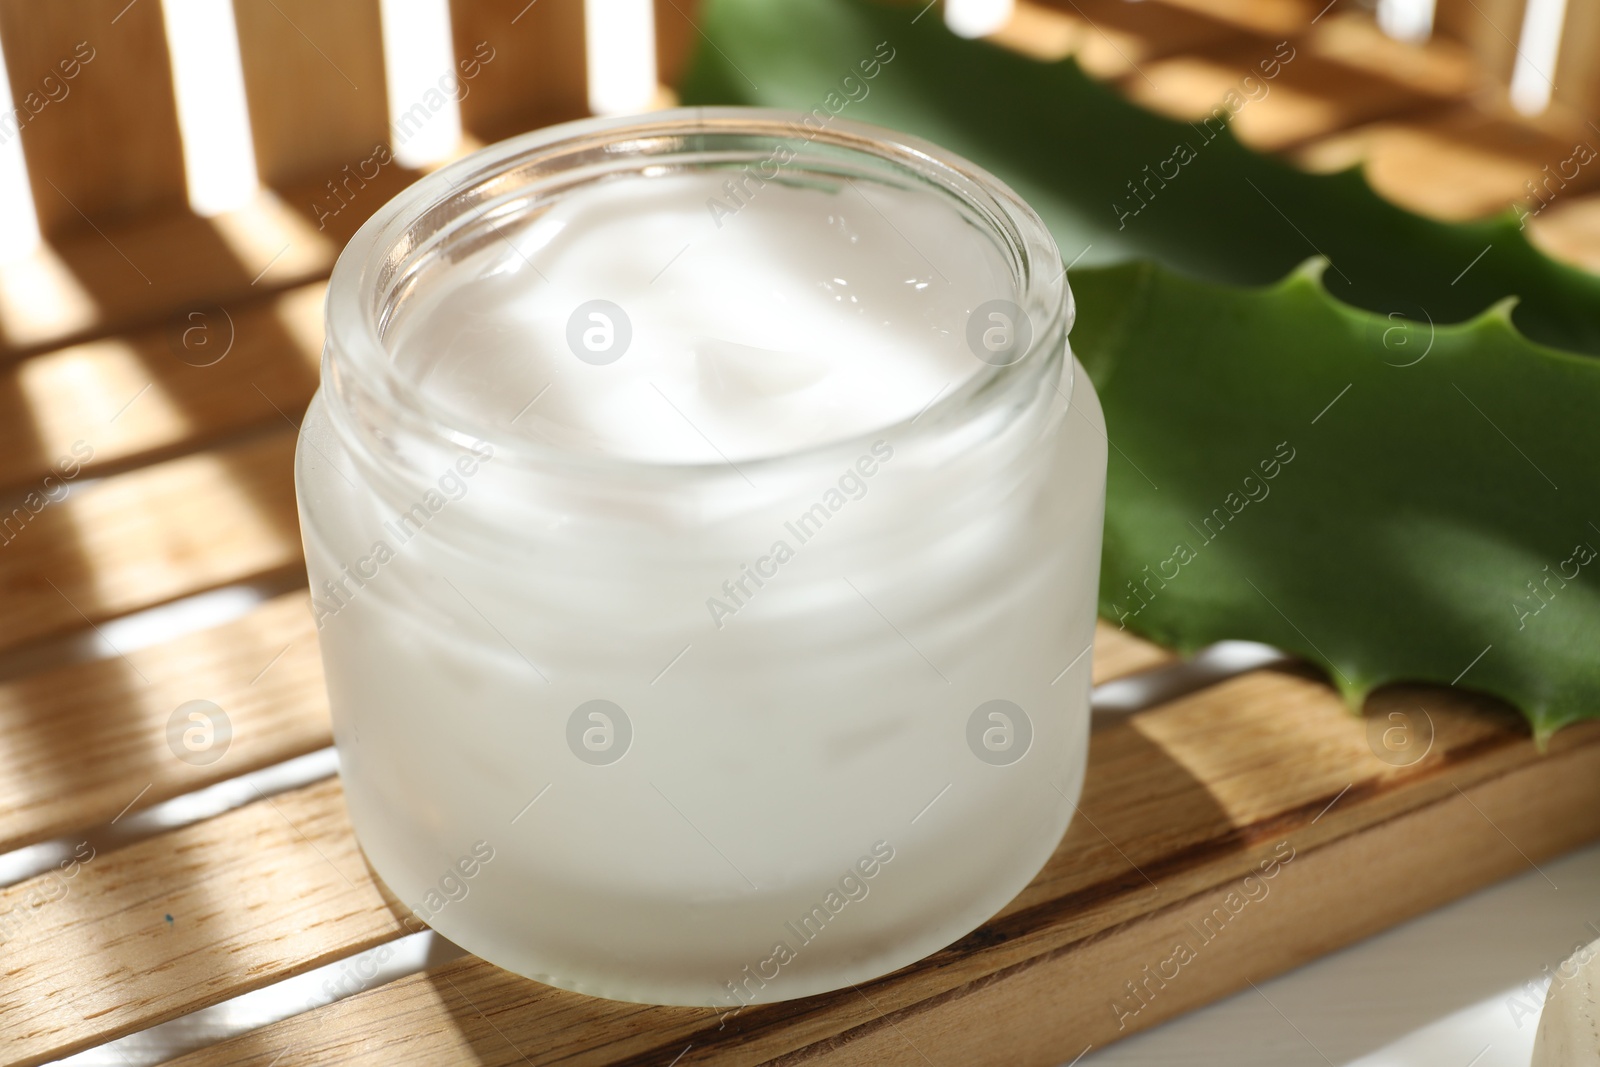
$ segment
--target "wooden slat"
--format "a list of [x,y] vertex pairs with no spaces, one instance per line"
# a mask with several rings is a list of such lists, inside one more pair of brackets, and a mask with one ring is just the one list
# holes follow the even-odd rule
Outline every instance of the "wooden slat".
[[1309,25],[1325,5],[1326,0],[1152,0],[1163,6],[1192,13],[1233,26],[1238,30],[1264,36],[1281,37],[1299,32]]
[[299,180],[339,181],[344,164],[354,166],[371,155],[375,146],[390,141],[378,0],[347,0],[334,4],[310,0],[233,0],[258,171],[264,182],[277,188]]
[[247,579],[294,570],[302,566],[292,482],[293,432],[287,424],[281,433],[234,447],[175,460],[100,481],[30,515],[26,508],[0,516],[11,539],[0,550],[0,649],[9,648],[193,593]]
[[1588,122],[1600,113],[1600,47],[1600,6],[1592,3],[1569,3],[1566,8],[1561,40],[1553,71],[1547,72],[1554,81],[1552,115],[1561,131],[1595,145],[1600,143]]
[[1503,88],[1509,83],[1516,55],[1516,40],[1520,37],[1525,0],[1436,0],[1434,23],[1435,33],[1461,42],[1468,47],[1491,82]]
[[[193,302],[231,302],[325,274],[340,246],[270,195],[213,219],[199,219],[188,211],[182,155],[160,5],[101,0],[75,5],[40,5],[21,0],[0,0],[0,36],[19,101],[64,59],[78,62],[76,77],[58,83],[68,91],[24,125],[21,136],[38,210],[49,241],[30,257],[0,265],[0,353],[32,351],[133,326],[160,322]],[[73,51],[81,40],[94,53],[88,63],[77,60]]]
[[[51,670],[0,686],[0,768],[0,852],[108,822],[126,810],[139,811],[157,802],[329,745],[331,734],[316,638],[304,592],[281,595],[236,621],[116,658]],[[211,700],[227,714],[233,735],[221,758],[200,765],[178,758],[168,744],[168,720],[179,705],[195,699]]]
[[1295,39],[1316,56],[1343,66],[1351,79],[1361,75],[1375,76],[1430,96],[1460,99],[1485,85],[1484,73],[1468,49],[1451,39],[1434,38],[1424,44],[1405,43],[1386,36],[1370,16],[1356,12],[1338,13],[1336,9],[1323,16],[1311,30]]
[[[1448,88],[1429,94],[1384,77],[1353,77],[1351,67],[1318,54],[1308,44],[1290,42],[1292,61],[1282,64],[1276,44],[1251,40],[1143,64],[1138,72],[1121,78],[1118,86],[1132,100],[1155,111],[1194,123],[1208,118],[1233,93],[1232,129],[1244,144],[1261,151],[1278,151],[1374,118],[1438,104],[1459,92]],[[1263,77],[1262,63],[1278,72],[1272,80]]]
[[547,124],[587,115],[587,94],[584,26],[582,0],[542,0],[531,4],[524,0],[456,0],[451,5],[454,46],[460,60],[489,57],[472,83],[472,91],[461,103],[463,128],[483,141],[491,142]]
[[[921,1063],[920,1052],[896,1041],[885,1019],[971,1031],[938,1062],[1061,1062],[1116,1035],[1110,1002],[1143,965],[1166,957],[1172,924],[1221,896],[1287,839],[1299,853],[1273,891],[1299,884],[1302,897],[1272,905],[1296,936],[1221,965],[1222,973],[1147,1009],[1136,1021],[1141,1027],[1239,984],[1238,972],[1259,978],[1505,875],[1526,862],[1458,796],[1465,789],[1531,857],[1542,857],[1600,834],[1600,728],[1578,728],[1559,734],[1551,756],[1540,756],[1511,718],[1442,691],[1391,692],[1376,698],[1376,713],[1425,703],[1438,733],[1431,754],[1409,769],[1380,762],[1368,746],[1366,729],[1323,684],[1260,671],[1150,712],[1095,736],[1082,812],[1041,876],[986,927],[920,963],[862,988],[753,1009],[722,1022],[713,1011],[620,1004],[559,992],[470,960],[406,979],[223,1043],[179,1061],[187,1066],[278,1062],[283,1063],[657,1063],[684,1053],[683,1063],[830,1062]],[[1391,904],[1376,908],[1322,871],[1359,869],[1376,884],[1405,886]],[[1001,1002],[1008,1014],[1071,1012],[1030,1046],[1029,1027],[991,1025]],[[1046,985],[1022,977],[1048,974]]]
[[[187,210],[185,172],[162,12],[158,3],[127,4],[126,0],[83,0],[70,4],[43,4],[28,0],[0,0],[0,32],[14,100],[28,112],[35,107],[27,102],[48,100],[50,78],[60,99],[46,103],[22,128],[21,138],[42,230],[81,230],[90,224],[145,213]],[[62,76],[74,68],[77,75],[69,80]]]
[[250,204],[207,220],[186,213],[105,224],[97,231],[61,235],[26,259],[0,264],[0,356],[39,350],[137,327],[164,324],[194,305],[213,303],[231,305],[327,275],[349,231],[393,193],[359,200],[322,232],[310,221],[313,196],[302,194],[288,203],[266,191]]
[[[98,857],[70,880],[70,896],[61,899],[60,878],[48,874],[0,891],[0,936],[7,954],[7,981],[0,986],[0,1012],[7,1021],[9,1063],[35,1063],[199,1008],[402,933],[390,903],[369,877],[349,828],[336,781],[304,789]],[[105,821],[145,787],[136,807],[327,743],[328,729],[314,634],[302,594],[291,593],[242,620],[116,661],[55,671],[0,688],[0,730],[14,741],[5,755],[15,771],[0,779],[0,849]],[[230,714],[235,738],[222,762],[191,767],[166,749],[166,721],[177,701],[210,698]],[[1111,663],[1097,664],[1097,674],[1169,654],[1110,630]],[[138,974],[138,994],[130,997],[126,982]]]
[[42,491],[41,479],[53,473],[58,484],[63,457],[71,459],[74,444],[93,449],[79,477],[201,445],[244,427],[283,424],[272,403],[297,420],[317,387],[322,340],[322,302],[326,287],[319,283],[295,289],[264,302],[230,308],[192,309],[162,327],[41,354],[0,368],[0,491],[22,487]]
[[1546,165],[1553,169],[1572,156],[1573,144],[1523,124],[1489,116],[1465,106],[1425,119],[1396,120],[1367,124],[1308,145],[1294,152],[1291,158],[1302,167],[1319,171],[1336,171],[1360,164],[1376,191],[1395,204],[1443,220],[1473,219],[1504,212],[1519,204],[1524,211],[1539,211],[1540,201],[1528,190],[1528,182],[1540,183],[1540,196],[1554,196],[1556,203],[1600,185],[1600,166],[1569,167],[1574,176],[1564,189],[1543,186]]
[[[1467,885],[1484,885],[1528,869],[1528,858],[1544,859],[1581,844],[1596,832],[1592,820],[1575,827],[1532,800],[1541,789],[1559,788],[1570,802],[1593,810],[1600,801],[1600,746],[1592,745],[1548,767],[1534,765],[1322,848],[1302,851],[1269,885],[1270,893],[1237,917],[1244,926],[1203,944],[1193,931],[1226,902],[1222,887],[1028,965],[945,1001],[925,1002],[875,1018],[834,1042],[816,1043],[784,1061],[788,1064],[923,1066],[922,1050],[942,1062],[1056,1065],[1090,1045],[1100,1047],[1302,964],[1455,899],[1461,892],[1454,879],[1418,879],[1418,869],[1448,870]],[[1196,947],[1196,958],[1181,970],[1126,1027],[1120,1029],[1113,1003],[1131,1004],[1125,981],[1144,982],[1144,968],[1162,966],[1179,942]],[[714,1059],[681,1061],[689,1063],[741,1061],[732,1050]]]
[[1239,35],[1234,27],[1156,2],[1135,7],[1122,0],[1055,0],[1048,6],[1023,0],[1016,5],[1011,22],[990,40],[1039,60],[1054,61],[1072,54],[1085,72],[1097,78],[1110,79],[1136,73],[1142,63],[1188,49],[1220,44]]
[[[0,851],[108,822],[138,796],[135,812],[169,798],[331,744],[331,736],[316,636],[303,591],[278,596],[239,620],[115,658],[55,669],[0,686],[0,734],[9,742],[0,754]],[[167,720],[179,705],[193,699],[211,700],[229,715],[234,737],[221,760],[200,766],[175,758],[167,743]],[[1096,640],[1094,675],[1098,683],[1170,661],[1171,653],[1101,623]]]
[[662,85],[673,87],[677,85],[701,39],[696,28],[695,20],[699,7],[699,0],[653,0],[653,11],[656,41],[657,78]]
[[[326,746],[332,742],[316,636],[303,591],[280,595],[238,620],[118,657],[45,671],[0,686],[0,735],[8,739],[0,764],[0,852],[79,829],[97,826],[126,810],[138,811],[177,795]],[[195,698],[213,701],[230,716],[234,738],[221,761],[198,766],[174,758],[166,739],[167,720],[178,705]],[[1172,653],[1101,622],[1097,631],[1093,673],[1096,684],[1173,661]]]
[[1126,630],[1122,630],[1101,619],[1097,624],[1092,655],[1092,682],[1097,685],[1116,678],[1137,673],[1173,662],[1177,657],[1170,651],[1141,638]]
[[1530,239],[1549,255],[1591,272],[1600,273],[1600,196],[1584,196],[1580,195],[1554,204],[1529,220],[1527,228]]
[[334,780],[297,790],[89,860],[69,878],[55,871],[0,891],[6,979],[0,986],[0,1016],[5,1019],[7,1063],[32,1065],[158,1022],[394,937],[405,931],[364,864],[345,815],[338,783]]

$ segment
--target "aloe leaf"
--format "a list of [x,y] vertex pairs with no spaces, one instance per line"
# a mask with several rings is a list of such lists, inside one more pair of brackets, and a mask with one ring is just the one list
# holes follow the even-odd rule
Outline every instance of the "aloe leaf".
[[[1100,610],[1108,618],[1185,651],[1226,637],[1262,640],[1322,665],[1353,705],[1374,687],[1399,679],[1455,684],[1496,694],[1523,709],[1541,740],[1563,724],[1600,714],[1599,492],[1591,428],[1600,393],[1600,282],[1532,249],[1511,217],[1468,225],[1430,222],[1380,200],[1357,173],[1311,176],[1215,135],[1147,113],[1085,77],[1071,61],[1045,65],[948,34],[934,15],[843,0],[708,0],[703,24],[709,37],[684,88],[687,100],[810,109],[856,95],[838,114],[916,133],[968,156],[1001,176],[1042,213],[1070,261],[1080,314],[1071,339],[1099,389],[1112,441]],[[1130,219],[1126,186],[1180,144],[1195,156]],[[887,41],[895,57],[864,83],[857,66]]]
[[1600,363],[1529,342],[1510,324],[1508,300],[1464,324],[1431,327],[1378,316],[1332,299],[1322,285],[1324,263],[1315,260],[1272,287],[1244,289],[1197,282],[1145,262],[1081,272],[1073,280],[1081,302],[1073,346],[1095,380],[1116,447],[1110,466],[1100,609],[1105,617],[1184,650],[1228,636],[1265,641],[1320,663],[1354,704],[1374,686],[1398,680],[1452,683],[1496,694],[1524,710],[1541,739],[1563,724],[1600,714],[1593,695],[1600,691],[1600,475],[1588,437],[1600,396]]
[[[1513,320],[1526,335],[1555,347],[1600,354],[1600,280],[1547,258],[1527,242],[1514,214],[1473,224],[1436,223],[1396,207],[1375,195],[1358,171],[1315,176],[1246,149],[1216,123],[1193,126],[1149,113],[1084,75],[1072,60],[1042,64],[987,44],[954,37],[922,4],[889,7],[852,0],[707,0],[700,22],[706,37],[682,88],[686,103],[737,103],[808,110],[845,99],[838,117],[872,122],[920,135],[975,160],[1012,185],[1049,223],[1067,259],[1087,267],[1147,257],[1194,277],[1240,285],[1268,285],[1314,253],[1330,259],[1327,284],[1332,294],[1356,306],[1438,323],[1466,321],[1509,294],[1521,296]],[[879,42],[888,42],[894,57],[871,79],[862,78],[858,63],[872,58]],[[1181,145],[1194,154],[1186,164],[1171,163]],[[1264,43],[1262,60],[1271,60],[1276,46]],[[1129,182],[1146,190],[1139,201],[1130,193]]]

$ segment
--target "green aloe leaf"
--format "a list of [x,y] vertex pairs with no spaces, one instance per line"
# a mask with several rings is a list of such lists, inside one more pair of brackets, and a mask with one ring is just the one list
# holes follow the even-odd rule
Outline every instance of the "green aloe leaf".
[[[682,88],[685,102],[747,104],[808,110],[846,99],[838,117],[882,124],[928,138],[987,167],[1016,189],[1049,223],[1067,259],[1085,267],[1148,257],[1192,276],[1241,285],[1271,284],[1313,253],[1331,260],[1326,283],[1333,294],[1356,306],[1436,322],[1463,322],[1510,294],[1521,296],[1513,318],[1526,335],[1556,347],[1600,354],[1600,279],[1551,260],[1527,243],[1515,215],[1469,224],[1434,223],[1378,198],[1357,171],[1316,177],[1244,148],[1229,133],[1155,116],[1085,76],[1072,60],[1046,64],[948,33],[935,9],[840,0],[707,0],[700,20],[706,39]],[[894,57],[871,79],[862,79],[858,63],[873,58],[879,42],[888,42]],[[1145,207],[1128,188],[1152,175]],[[1274,60],[1275,44],[1263,44],[1262,61]]]
[[[1452,682],[1502,696],[1525,711],[1540,739],[1572,720],[1600,715],[1600,596],[1592,573],[1600,566],[1600,501],[1592,414],[1600,401],[1600,280],[1549,260],[1526,242],[1513,217],[1462,226],[1428,221],[1381,201],[1357,173],[1315,177],[1244,149],[1234,139],[1149,114],[1084,76],[1071,61],[1044,65],[949,35],[934,15],[843,0],[708,0],[703,22],[708,39],[684,88],[686,100],[828,110],[922,135],[974,159],[1010,183],[1045,216],[1069,261],[1080,310],[1072,341],[1099,389],[1112,439],[1101,605],[1104,616],[1182,650],[1230,637],[1261,640],[1318,662],[1353,703],[1389,680]],[[1194,156],[1131,218],[1127,186],[1181,146]],[[864,83],[857,66],[887,41],[895,56]]]
[[1095,380],[1117,450],[1110,464],[1101,614],[1178,648],[1191,648],[1226,636],[1262,640],[1321,664],[1353,703],[1375,686],[1398,679],[1455,683],[1500,695],[1525,711],[1541,739],[1563,724],[1600,713],[1600,591],[1600,488],[1592,413],[1600,403],[1600,363],[1529,342],[1510,325],[1508,300],[1465,324],[1433,327],[1399,322],[1339,303],[1322,286],[1323,263],[1315,260],[1273,287],[1244,289],[1197,282],[1144,262],[1082,272],[1073,277],[1081,308],[1073,345]]

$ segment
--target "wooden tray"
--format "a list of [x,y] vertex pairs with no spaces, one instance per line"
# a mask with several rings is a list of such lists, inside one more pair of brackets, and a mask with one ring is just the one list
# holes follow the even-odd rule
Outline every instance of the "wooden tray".
[[[189,213],[160,6],[109,0],[67,6],[0,0],[0,39],[18,100],[86,39],[97,55],[21,134],[45,243],[27,260],[0,265],[0,603],[0,871],[18,872],[0,893],[0,1063],[39,1064],[134,1033],[401,938],[403,909],[376,885],[353,840],[326,748],[331,742],[289,476],[296,424],[317,384],[322,278],[357,222],[416,174],[391,165],[332,219],[314,208],[328,180],[387,135],[378,3],[235,2],[262,194],[247,206],[207,220]],[[1460,690],[1392,688],[1374,696],[1362,721],[1321,680],[1292,668],[1198,670],[1103,624],[1093,663],[1101,701],[1143,708],[1098,719],[1080,816],[1036,882],[979,931],[910,968],[859,988],[736,1014],[612,1003],[552,990],[465,956],[195,1050],[181,1064],[1058,1063],[1340,947],[1600,835],[1600,723],[1566,730],[1540,755],[1516,716]],[[1497,103],[1511,59],[1484,28],[1520,24],[1517,2],[1441,3],[1439,24],[1459,39],[1417,50],[1392,44],[1360,17],[1293,0],[1065,0],[1059,9],[1024,4],[1000,41],[1042,57],[1076,53],[1091,72],[1174,114],[1195,110],[1256,39],[1290,37],[1317,62],[1296,63],[1240,133],[1314,167],[1364,160],[1380,188],[1411,206],[1452,217],[1502,209],[1541,166],[1571,150],[1561,110],[1530,126]],[[463,105],[463,148],[584,111],[583,10],[571,0],[454,0],[454,37],[463,56],[485,40],[498,52]],[[234,730],[224,758],[199,766],[175,758],[166,741],[171,711],[193,698],[223,706]],[[1577,263],[1600,263],[1599,205],[1574,188],[1535,221],[1539,239]],[[660,70],[669,83],[695,33],[685,0],[663,0],[656,8]],[[182,332],[197,325],[228,354],[200,367]],[[169,825],[172,797],[202,811]]]

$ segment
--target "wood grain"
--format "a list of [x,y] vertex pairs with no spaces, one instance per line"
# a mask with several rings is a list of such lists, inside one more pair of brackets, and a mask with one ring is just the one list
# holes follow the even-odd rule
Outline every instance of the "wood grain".
[[242,306],[191,308],[160,327],[44,353],[0,367],[0,490],[47,490],[46,476],[57,482],[75,443],[93,448],[78,476],[85,477],[186,451],[246,428],[283,425],[281,412],[299,419],[318,384],[325,286],[318,283],[291,290],[266,301]]
[[0,599],[8,608],[0,617],[0,650],[73,630],[184,595],[303,567],[291,478],[295,432],[286,424],[281,432],[234,447],[169,461],[82,487],[57,504],[44,501],[36,512],[26,502],[0,516],[7,539],[0,546]]
[[[0,852],[110,822],[114,817],[331,744],[331,733],[315,632],[304,592],[278,596],[236,621],[119,657],[38,673],[0,687],[0,843]],[[196,698],[215,702],[229,717],[233,735],[220,760],[199,766],[179,759],[168,743],[168,720],[179,705]]]
[[582,0],[456,0],[451,5],[454,43],[458,60],[489,58],[473,81],[473,91],[461,102],[463,128],[485,142],[493,142],[540,126],[584,116],[588,113],[584,21]]
[[[69,879],[53,872],[0,891],[0,946],[8,963],[0,1003],[14,1042],[5,1063],[33,1063],[160,1022],[369,946],[403,932],[389,902],[367,873],[347,822],[337,781],[303,789],[95,858]],[[114,816],[137,794],[136,810],[180,792],[327,744],[330,737],[315,638],[303,594],[290,594],[231,624],[98,665],[47,672],[0,688],[0,729],[9,741],[4,758],[14,772],[0,779],[0,849],[93,825]],[[211,698],[233,719],[234,739],[222,762],[192,768],[167,749],[166,722],[178,701]],[[1123,663],[1151,656],[1149,650],[1110,641]],[[126,982],[140,974],[138,996],[127,997]]]
[[0,932],[4,935],[5,981],[0,987],[0,1014],[6,1019],[6,1062],[35,1064],[192,1010],[397,936],[404,929],[367,871],[345,817],[337,781],[327,781],[253,804],[207,821],[92,858],[69,870],[56,870],[0,891]]
[[209,304],[233,305],[326,276],[351,228],[388,198],[381,194],[362,200],[323,232],[308,220],[313,196],[301,192],[289,202],[265,190],[256,199],[238,209],[204,220],[185,212],[103,223],[98,230],[59,235],[28,257],[0,265],[0,356],[45,350],[73,341],[111,335],[131,328],[164,325],[193,308]]
[[[1204,950],[1206,973],[1138,1011],[1140,1027],[1212,998],[1215,992],[1278,971],[1516,870],[1526,862],[1588,840],[1600,832],[1600,727],[1560,734],[1554,754],[1541,757],[1511,718],[1443,691],[1392,691],[1377,698],[1379,712],[1425,704],[1436,734],[1426,757],[1400,768],[1375,758],[1364,722],[1349,715],[1326,686],[1288,674],[1258,672],[1137,716],[1130,723],[1095,735],[1082,813],[1039,878],[981,930],[912,967],[861,988],[750,1010],[722,1021],[714,1011],[619,1004],[553,990],[470,959],[409,978],[220,1044],[179,1061],[186,1065],[290,1063],[664,1063],[808,1063],[1019,1062],[1060,1063],[1118,1033],[1113,1001],[1145,966],[1168,956],[1174,931],[1206,914],[1287,843],[1294,853],[1249,921],[1259,933]],[[1393,896],[1376,905],[1323,872],[1356,870]],[[1445,861],[1460,848],[1472,858]]]
[[390,138],[378,0],[347,0],[334,4],[305,0],[233,0],[258,172],[265,183],[277,187],[299,180],[339,180],[342,166],[357,164]]
[[1100,619],[1097,624],[1092,655],[1092,682],[1097,685],[1110,680],[1174,662],[1177,658],[1172,652]]
[[[1461,895],[1457,879],[1475,886],[1489,884],[1591,839],[1600,828],[1592,817],[1579,823],[1554,817],[1536,796],[1550,787],[1587,812],[1600,807],[1600,746],[1592,745],[1543,765],[1527,767],[1320,848],[1300,850],[1267,886],[1268,891],[1207,942],[1195,931],[1227,906],[1225,886],[1194,897],[961,991],[961,995],[882,1015],[832,1040],[814,1044],[776,1061],[785,1065],[925,1065],[924,1053],[942,1063],[1051,1065],[1215,1000],[1439,906]],[[1181,942],[1196,953],[1169,983],[1145,968],[1163,968]],[[1417,877],[1429,870],[1450,870],[1453,879]],[[683,1062],[742,1062],[732,1051],[720,1058]],[[1127,982],[1138,983],[1144,998],[1129,994]]]
[[157,3],[129,5],[126,0],[84,0],[71,4],[43,4],[27,0],[0,1],[0,32],[13,98],[30,117],[21,127],[21,139],[42,231],[83,230],[113,218],[187,209],[185,173],[162,11]]

